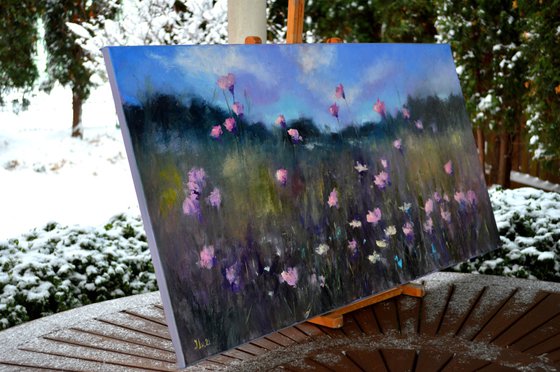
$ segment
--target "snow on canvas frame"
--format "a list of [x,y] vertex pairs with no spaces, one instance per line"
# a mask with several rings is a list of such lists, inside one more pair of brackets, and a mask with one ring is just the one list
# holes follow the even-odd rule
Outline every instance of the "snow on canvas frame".
[[188,364],[301,321],[497,248],[498,235],[450,50],[447,45],[341,44],[313,45],[246,45],[139,47],[111,47],[104,50],[127,150],[169,325],[180,365]]

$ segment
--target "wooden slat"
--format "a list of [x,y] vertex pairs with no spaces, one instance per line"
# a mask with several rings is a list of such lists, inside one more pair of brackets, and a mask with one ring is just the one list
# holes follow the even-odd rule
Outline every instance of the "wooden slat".
[[469,359],[453,358],[444,368],[442,371],[447,372],[468,372],[475,371],[490,365],[491,363],[487,361],[483,360],[473,359]]
[[401,328],[401,334],[406,335],[413,335],[417,333],[418,325],[418,319],[420,310],[420,306],[421,302],[419,298],[415,298],[408,296],[400,296],[397,300],[396,304],[399,313],[399,317]]
[[345,322],[344,326],[342,329],[343,333],[348,337],[355,338],[360,337],[364,334],[360,328],[359,324],[356,321],[352,315],[353,314],[348,314],[344,316]]
[[468,287],[457,286],[453,292],[453,294],[449,300],[444,318],[443,318],[437,334],[440,335],[454,335],[460,332],[466,322],[480,301],[486,289],[485,287],[477,291],[474,291]]
[[415,371],[439,371],[444,367],[453,359],[454,355],[453,353],[442,350],[436,350],[431,349],[427,350],[420,350],[417,361]]
[[100,321],[119,326],[136,331],[165,339],[170,340],[169,332],[167,327],[165,327],[158,323],[147,320],[146,319],[122,312],[110,314],[97,319]]
[[419,329],[420,333],[433,336],[437,334],[443,318],[447,309],[447,305],[454,291],[454,286],[452,285],[446,288],[444,287],[438,289],[438,291],[428,292],[422,300],[422,304]]
[[347,356],[353,360],[357,364],[365,371],[370,372],[384,372],[388,371],[384,360],[382,356],[378,350],[370,350],[366,351],[360,350],[352,350],[347,352]]
[[[523,351],[533,355],[540,355],[545,354],[560,348],[560,333],[552,337],[544,340],[528,349]],[[557,328],[557,332],[559,331]]]
[[137,368],[142,368],[160,371],[171,371],[175,370],[175,364],[141,357],[87,347],[80,346],[63,342],[44,339],[38,339],[19,347],[22,350],[29,351],[56,356],[67,357],[82,360],[91,361],[119,366]]
[[372,308],[365,308],[357,311],[352,314],[354,318],[359,325],[363,332],[367,335],[381,334],[381,331],[378,325],[377,319],[376,319]]
[[[8,366],[6,370],[11,371],[15,370],[20,371],[27,369],[39,371],[49,370],[52,371],[73,371],[77,372],[88,371],[107,371],[108,365],[103,363],[80,359],[79,358],[63,357],[42,353],[24,351],[19,349],[18,353],[11,358],[3,358],[0,363]],[[111,371],[119,372],[140,371],[139,369],[128,366],[114,365],[110,366]]]
[[346,352],[328,352],[318,354],[312,357],[312,360],[329,370],[336,371],[361,372],[361,368],[354,363],[352,359],[347,357]]
[[413,350],[391,349],[382,349],[381,352],[385,360],[390,371],[400,371],[404,372],[413,370],[417,356],[416,352]]
[[162,312],[153,306],[143,307],[138,308],[130,309],[123,311],[125,313],[137,316],[165,326],[167,326],[166,320],[164,316],[162,318]]
[[502,346],[510,345],[520,340],[548,322],[560,314],[560,295],[549,294],[542,301],[535,306],[530,308],[525,314],[518,318],[501,333],[495,336],[491,343]]
[[381,330],[384,334],[389,334],[391,331],[396,332],[400,332],[400,323],[395,303],[393,299],[377,304],[376,303],[373,307],[375,315],[379,323]]
[[539,327],[525,335],[526,336],[519,339],[519,340],[511,344],[510,343],[510,347],[517,350],[524,351],[533,347],[545,341],[550,342],[552,337],[560,335],[560,315],[556,315],[556,316],[547,322],[544,323]]
[[171,341],[150,335],[137,331],[96,320],[92,320],[72,327],[70,328],[77,330],[120,340],[150,347],[174,353],[175,352]]
[[509,299],[503,306],[482,329],[474,338],[475,341],[484,342],[489,342],[511,326],[520,317],[532,307],[537,306],[539,302],[545,299],[548,295],[547,293],[539,292],[535,297],[532,302],[528,303],[515,300],[521,296],[520,292],[516,292],[514,296]]
[[175,353],[161,350],[141,345],[129,343],[125,341],[117,340],[106,337],[80,331],[70,329],[66,329],[44,336],[45,339],[63,342],[80,346],[115,352],[143,357],[175,364],[176,358]]
[[291,327],[284,329],[279,332],[280,333],[298,343],[301,343],[306,341],[310,339],[311,338],[307,334],[300,330],[294,327]]

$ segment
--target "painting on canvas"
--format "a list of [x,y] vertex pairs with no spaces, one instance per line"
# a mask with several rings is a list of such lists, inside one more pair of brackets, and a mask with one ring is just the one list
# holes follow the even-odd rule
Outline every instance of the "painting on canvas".
[[497,246],[497,232],[451,52],[447,45],[328,44],[324,45],[246,45],[154,47],[112,47],[104,50],[133,174],[170,328],[180,364],[193,362],[258,337],[492,250]]

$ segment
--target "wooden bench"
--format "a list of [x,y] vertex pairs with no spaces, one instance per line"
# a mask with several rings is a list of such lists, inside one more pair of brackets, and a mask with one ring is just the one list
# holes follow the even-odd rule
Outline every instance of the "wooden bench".
[[[343,328],[333,329],[308,323],[293,326],[212,357],[186,370],[217,370],[250,371],[254,370],[321,371],[431,371],[516,370],[523,367],[529,370],[560,370],[560,284],[488,276],[445,273],[437,273],[422,279],[426,289],[425,298],[401,296],[346,314]],[[91,305],[34,321],[0,332],[0,371],[17,371],[40,368],[77,371],[176,370],[175,358],[158,293],[151,293]]]

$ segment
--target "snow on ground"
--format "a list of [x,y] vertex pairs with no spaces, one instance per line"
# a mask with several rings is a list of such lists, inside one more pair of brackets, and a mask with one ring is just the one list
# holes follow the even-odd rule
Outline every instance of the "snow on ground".
[[84,140],[70,138],[72,113],[70,90],[56,86],[50,94],[40,93],[32,99],[30,109],[17,115],[7,108],[0,112],[0,240],[14,237],[31,229],[53,221],[66,225],[96,226],[105,224],[111,216],[128,211],[134,214],[140,214],[121,134],[118,127],[110,86],[106,84],[95,90],[83,107]]

